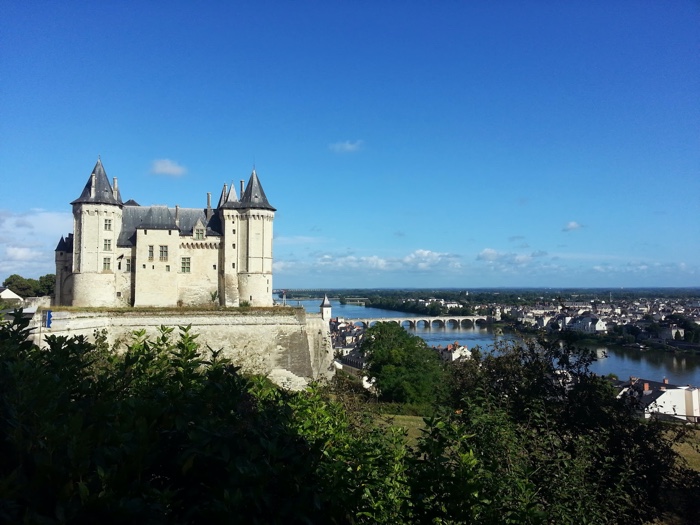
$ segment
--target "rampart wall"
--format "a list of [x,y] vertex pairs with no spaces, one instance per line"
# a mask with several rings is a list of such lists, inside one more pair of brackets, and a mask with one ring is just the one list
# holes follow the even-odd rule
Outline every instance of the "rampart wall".
[[106,330],[109,343],[124,349],[134,331],[144,329],[148,336],[155,336],[160,326],[177,327],[191,325],[191,332],[197,334],[202,348],[223,349],[223,353],[246,372],[266,374],[278,384],[293,389],[302,388],[308,380],[330,377],[333,357],[329,327],[318,314],[308,314],[301,308],[283,308],[269,311],[253,309],[249,311],[197,310],[179,312],[171,310],[140,311],[131,309],[102,311],[53,310],[51,328],[41,327],[42,314],[38,313],[34,318],[34,343],[45,347],[45,335],[70,336],[82,335],[92,341],[96,331]]

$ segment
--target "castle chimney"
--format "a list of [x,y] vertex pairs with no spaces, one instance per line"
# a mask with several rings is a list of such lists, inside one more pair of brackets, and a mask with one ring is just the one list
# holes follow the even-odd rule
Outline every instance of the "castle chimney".
[[91,198],[94,198],[95,196],[96,184],[96,177],[94,171],[91,175],[91,187],[90,192]]
[[650,389],[649,383],[645,382],[643,386],[645,392],[649,391]]
[[179,217],[179,205],[176,205],[175,208],[175,223],[178,228],[179,228],[180,224]]
[[669,383],[668,378],[663,378],[663,382],[664,384],[668,384]]
[[212,216],[211,199],[211,192],[207,192],[207,205],[206,216],[207,220],[210,220]]
[[243,196],[244,190],[244,185],[245,181],[244,180],[240,180],[240,197],[242,200]]
[[114,177],[113,180],[113,196],[116,200],[118,197],[118,181],[116,177]]

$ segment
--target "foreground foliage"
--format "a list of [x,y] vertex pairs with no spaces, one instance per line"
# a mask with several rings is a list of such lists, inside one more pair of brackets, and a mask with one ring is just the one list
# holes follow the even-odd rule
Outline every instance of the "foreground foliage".
[[659,435],[656,426],[642,423],[599,382],[585,380],[585,362],[569,362],[570,370],[581,369],[581,381],[571,390],[552,380],[549,366],[557,356],[538,347],[510,348],[499,356],[477,358],[455,371],[451,386],[451,407],[437,408],[417,443],[409,447],[404,432],[381,424],[367,411],[363,393],[342,381],[333,392],[317,385],[301,393],[283,392],[262,377],[245,377],[217,351],[202,349],[188,328],[163,328],[154,340],[138,332],[123,354],[113,353],[100,333],[93,344],[82,338],[48,337],[45,351],[28,342],[27,321],[19,319],[0,327],[0,522],[9,523],[412,523],[639,523],[657,513],[663,487],[681,479],[668,432]]

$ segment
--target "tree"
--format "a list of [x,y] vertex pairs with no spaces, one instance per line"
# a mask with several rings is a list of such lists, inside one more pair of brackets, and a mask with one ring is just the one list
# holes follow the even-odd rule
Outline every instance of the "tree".
[[17,274],[12,274],[3,281],[3,286],[10,289],[15,293],[24,298],[33,296],[35,289],[34,285],[29,278],[27,279]]
[[37,296],[53,296],[54,294],[56,277],[55,274],[47,274],[42,276],[38,280],[38,286],[35,291]]
[[12,274],[4,281],[3,286],[9,288],[23,298],[43,296],[49,296],[53,295],[55,287],[55,274],[46,274],[38,279],[25,278],[17,274]]
[[433,404],[441,399],[446,378],[444,369],[436,352],[428,348],[422,339],[409,333],[396,323],[378,323],[366,331],[360,349],[365,358],[369,375],[374,379],[381,400],[392,402],[415,404]]
[[[674,445],[683,435],[684,427],[669,427],[659,420],[644,421],[640,418],[634,400],[616,397],[610,382],[591,373],[588,367],[596,357],[589,351],[555,343],[530,341],[526,343],[502,345],[489,355],[474,354],[472,361],[454,364],[451,387],[452,411],[446,415],[450,424],[458,425],[459,432],[472,436],[470,445],[480,466],[490,474],[485,479],[486,493],[501,494],[504,499],[501,510],[497,501],[485,511],[507,514],[512,511],[515,522],[532,522],[539,514],[522,514],[529,509],[542,513],[548,523],[584,522],[591,523],[644,523],[661,513],[664,492],[685,477],[692,484],[698,479],[682,469]],[[523,507],[513,507],[513,502],[528,502]]]
[[13,322],[0,324],[0,464],[0,523],[164,523],[181,524],[237,522],[257,524],[280,523],[410,523],[407,447],[402,433],[352,418],[319,387],[298,393],[284,392],[262,377],[245,377],[217,351],[203,351],[187,326],[178,331],[162,326],[158,336],[150,339],[138,331],[124,352],[114,352],[107,346],[103,334],[96,334],[96,345],[81,337],[46,337],[47,349],[41,350],[29,341],[28,320],[16,314]]

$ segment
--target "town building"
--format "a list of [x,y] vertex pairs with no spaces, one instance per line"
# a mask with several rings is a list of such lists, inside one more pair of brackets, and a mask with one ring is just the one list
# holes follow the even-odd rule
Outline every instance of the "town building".
[[269,203],[254,168],[245,188],[242,180],[240,201],[233,186],[224,185],[217,206],[212,208],[211,193],[207,193],[206,208],[187,208],[163,206],[140,206],[134,199],[123,202],[116,177],[111,185],[99,158],[80,196],[72,202],[74,222],[73,233],[61,238],[55,251],[56,273],[55,304],[86,307],[93,306],[121,307],[134,306],[151,306],[164,307],[189,305],[252,306],[272,306],[272,244],[275,209]]

